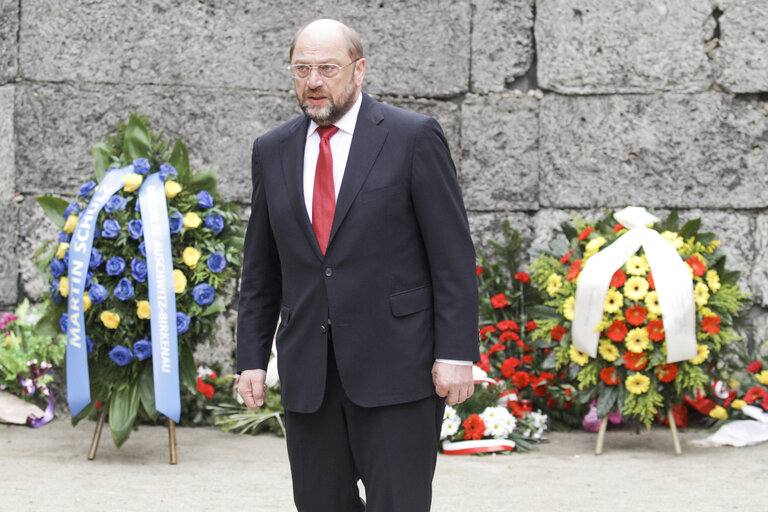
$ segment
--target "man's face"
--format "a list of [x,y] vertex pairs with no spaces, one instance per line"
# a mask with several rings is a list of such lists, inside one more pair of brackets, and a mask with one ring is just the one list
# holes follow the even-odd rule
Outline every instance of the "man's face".
[[340,33],[313,30],[310,26],[297,39],[290,64],[306,64],[310,65],[333,64],[345,67],[339,71],[337,75],[329,78],[322,75],[314,68],[306,78],[294,78],[295,92],[302,111],[319,125],[331,125],[342,117],[354,104],[361,89],[362,80],[364,75],[365,61],[361,59],[349,65],[353,60],[349,55],[345,39]]

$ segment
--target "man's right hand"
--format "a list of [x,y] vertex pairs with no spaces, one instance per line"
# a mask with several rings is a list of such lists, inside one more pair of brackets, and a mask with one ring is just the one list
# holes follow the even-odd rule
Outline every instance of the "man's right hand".
[[237,391],[244,401],[247,407],[252,410],[262,406],[264,403],[266,392],[265,384],[266,376],[266,370],[254,369],[252,370],[246,370],[242,371],[237,384]]

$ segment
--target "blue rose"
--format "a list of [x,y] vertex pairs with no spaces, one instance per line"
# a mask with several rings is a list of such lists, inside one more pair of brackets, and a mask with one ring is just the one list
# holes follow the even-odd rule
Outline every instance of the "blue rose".
[[162,164],[159,169],[160,178],[164,181],[169,178],[174,178],[177,176],[177,172],[175,168],[168,164]]
[[118,256],[115,256],[106,261],[106,270],[109,276],[116,276],[122,274],[125,268],[126,264],[123,258]]
[[99,304],[105,300],[107,296],[107,289],[103,286],[98,283],[92,283],[88,291],[90,297],[93,305]]
[[94,269],[100,266],[103,261],[103,257],[101,253],[96,248],[92,248],[89,263],[89,268]]
[[205,226],[209,228],[215,235],[221,232],[224,226],[224,221],[222,216],[218,214],[213,214],[205,217],[204,222]]
[[180,334],[185,333],[189,329],[190,323],[190,318],[182,312],[176,312],[177,333]]
[[86,197],[96,188],[97,184],[94,180],[89,180],[89,181],[80,186],[79,193],[79,197]]
[[221,252],[217,251],[209,255],[207,261],[207,265],[209,269],[213,272],[217,273],[222,271],[226,266],[226,259]]
[[62,260],[67,268],[69,267],[69,248],[65,253],[63,258],[62,259]]
[[206,283],[200,283],[193,288],[191,293],[195,301],[200,305],[208,305],[212,303],[215,297],[215,292],[214,288],[210,285]]
[[91,354],[93,350],[93,342],[90,336],[86,335],[85,337],[87,352],[89,354]]
[[137,196],[134,208],[135,211],[140,213],[141,210],[140,205],[140,201],[138,197]]
[[93,272],[89,271],[88,271],[86,275],[85,284],[85,288],[87,288],[90,286],[93,275]]
[[108,219],[103,222],[102,226],[103,230],[101,234],[103,238],[112,239],[116,239],[119,233],[120,229],[120,224],[116,220]]
[[181,229],[183,225],[183,215],[179,212],[174,212],[169,215],[169,225],[170,233],[174,234],[178,233]]
[[119,280],[113,292],[114,296],[120,300],[125,301],[133,297],[134,293],[134,288],[129,278],[124,277]]
[[145,259],[146,257],[146,248],[145,243],[143,240],[139,245],[138,247],[141,254]]
[[124,346],[118,345],[111,349],[108,354],[111,359],[119,366],[125,366],[130,362],[133,357],[133,355],[130,349]]
[[67,333],[68,323],[68,316],[66,312],[64,314],[63,312],[59,320],[59,324],[62,331],[62,332]]
[[67,207],[65,209],[63,215],[65,219],[69,217],[72,214],[76,214],[80,211],[80,207],[78,203],[74,201],[69,203]]
[[137,359],[140,361],[142,361],[152,356],[152,346],[150,341],[146,339],[141,339],[133,344],[133,350]]
[[116,211],[120,211],[124,210],[127,202],[123,196],[115,194],[108,200],[104,206],[104,210],[111,214],[115,213]]
[[133,278],[138,282],[145,282],[147,275],[147,267],[145,261],[134,257],[131,261],[131,269]]
[[213,199],[210,193],[204,190],[200,190],[196,196],[198,200],[198,207],[201,209],[207,209],[213,207]]
[[94,228],[94,239],[98,238],[101,234],[101,230],[96,226]]
[[51,280],[49,292],[54,303],[60,303],[63,301],[63,297],[61,295],[59,290],[60,286],[59,280],[55,279]]
[[133,171],[137,174],[144,175],[148,173],[150,169],[150,165],[147,158],[141,158],[140,159],[136,159],[132,162],[134,167]]
[[143,224],[141,220],[135,219],[128,222],[128,231],[130,237],[136,240],[142,238],[143,234]]
[[65,232],[60,232],[59,234],[58,241],[59,243],[70,242],[71,238],[70,234],[69,234]]
[[66,265],[64,263],[61,259],[53,258],[49,264],[51,270],[52,276],[58,278],[63,274],[66,269]]

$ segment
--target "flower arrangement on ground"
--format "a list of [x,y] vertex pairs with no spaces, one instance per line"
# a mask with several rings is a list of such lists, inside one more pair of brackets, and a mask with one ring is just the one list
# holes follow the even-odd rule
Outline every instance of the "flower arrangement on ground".
[[[52,332],[55,324],[65,333],[72,316],[67,314],[68,296],[76,285],[85,288],[81,300],[85,328],[92,402],[73,418],[74,423],[88,415],[97,401],[109,407],[109,423],[118,448],[126,439],[138,414],[153,420],[157,415],[153,393],[152,336],[152,315],[162,314],[165,301],[152,304],[150,297],[148,243],[151,229],[143,224],[142,209],[153,209],[157,204],[144,204],[138,199],[143,186],[159,176],[159,191],[167,205],[167,212],[159,212],[170,233],[170,253],[172,257],[172,282],[167,283],[171,300],[175,299],[175,324],[178,337],[178,372],[182,385],[189,390],[195,390],[196,372],[192,353],[195,345],[211,335],[217,313],[225,309],[225,288],[239,273],[243,229],[235,204],[223,202],[216,191],[217,170],[195,172],[190,166],[186,148],[179,138],[174,145],[159,132],[147,130],[145,119],[132,115],[128,123],[118,125],[117,134],[103,143],[96,144],[93,151],[95,179],[85,180],[73,201],[50,196],[39,197],[38,201],[46,213],[61,230],[56,243],[43,245],[36,258],[38,266],[50,280],[50,293],[46,301],[46,315],[40,322]],[[123,173],[119,188],[106,202],[93,223],[93,241],[83,283],[69,283],[70,257],[74,246],[73,234],[103,181],[118,169]]]
[[[694,284],[696,357],[676,363],[667,363],[667,345],[662,311],[648,259],[641,248],[612,276],[604,304],[602,320],[597,327],[600,332],[596,359],[574,347],[571,334],[577,286],[581,272],[588,259],[608,247],[628,231],[613,219],[612,213],[595,223],[576,218],[573,224],[562,223],[564,238],[555,239],[533,264],[532,280],[546,299],[534,338],[559,342],[551,356],[558,371],[566,371],[578,381],[581,403],[588,403],[597,398],[597,415],[602,418],[612,411],[620,411],[624,418],[632,417],[649,426],[658,413],[664,412],[705,388],[708,382],[719,377],[721,351],[731,342],[741,340],[734,327],[748,304],[748,298],[736,285],[740,273],[726,270],[725,256],[719,250],[720,243],[713,234],[700,232],[701,219],[694,219],[681,226],[676,212],[650,226],[672,245],[685,263]],[[711,415],[723,414],[718,410]]]

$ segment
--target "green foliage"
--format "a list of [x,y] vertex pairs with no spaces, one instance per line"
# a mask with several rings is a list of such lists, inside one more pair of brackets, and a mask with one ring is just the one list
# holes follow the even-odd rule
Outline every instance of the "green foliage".
[[66,220],[64,217],[64,212],[69,203],[65,200],[57,197],[49,196],[41,196],[36,198],[36,200],[50,220],[60,228],[63,228]]

